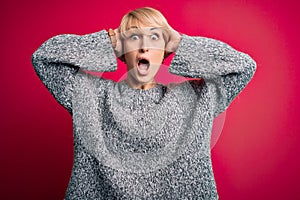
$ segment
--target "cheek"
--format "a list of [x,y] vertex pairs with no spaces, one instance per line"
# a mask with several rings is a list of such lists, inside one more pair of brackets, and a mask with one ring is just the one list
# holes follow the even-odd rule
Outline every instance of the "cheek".
[[125,56],[125,60],[127,65],[131,66],[130,67],[134,66],[134,65],[136,61],[136,56],[137,52],[129,52],[131,53],[126,53]]
[[124,43],[123,53],[125,54],[130,53],[136,51],[140,50],[139,49],[139,45],[138,42],[130,42],[132,43],[128,42],[124,42],[123,45]]
[[164,56],[164,51],[162,50],[154,50],[152,53],[151,58],[153,59],[151,59],[153,63],[160,64],[162,63]]

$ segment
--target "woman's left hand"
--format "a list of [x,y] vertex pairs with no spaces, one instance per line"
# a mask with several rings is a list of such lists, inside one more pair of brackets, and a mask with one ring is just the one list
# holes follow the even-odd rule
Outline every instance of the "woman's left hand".
[[165,58],[169,56],[171,53],[176,52],[177,49],[180,43],[181,39],[181,35],[171,27],[170,28],[168,31],[169,36],[169,40],[166,44],[165,49]]

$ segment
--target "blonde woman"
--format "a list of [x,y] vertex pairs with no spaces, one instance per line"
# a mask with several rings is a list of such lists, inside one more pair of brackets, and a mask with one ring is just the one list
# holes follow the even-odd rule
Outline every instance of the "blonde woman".
[[[33,65],[39,77],[58,102],[72,114],[74,131],[74,164],[65,199],[219,199],[213,173],[210,152],[210,138],[213,119],[227,108],[230,103],[246,85],[253,75],[256,67],[255,62],[247,55],[237,51],[222,42],[202,37],[191,37],[177,32],[171,28],[162,14],[153,8],[146,7],[131,11],[123,17],[119,28],[81,36],[75,35],[60,35],[47,40],[32,56]],[[176,52],[169,68],[170,73],[195,79],[176,84],[164,85],[156,82],[155,77],[164,59],[173,52]],[[127,64],[127,80],[116,82],[91,75],[86,71],[114,71],[117,67],[116,56]]]

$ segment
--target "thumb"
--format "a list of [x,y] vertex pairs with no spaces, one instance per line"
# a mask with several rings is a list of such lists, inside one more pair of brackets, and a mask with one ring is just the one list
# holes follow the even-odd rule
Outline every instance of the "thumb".
[[108,31],[108,34],[110,38],[111,42],[113,48],[115,49],[117,44],[116,35],[114,30],[110,28]]

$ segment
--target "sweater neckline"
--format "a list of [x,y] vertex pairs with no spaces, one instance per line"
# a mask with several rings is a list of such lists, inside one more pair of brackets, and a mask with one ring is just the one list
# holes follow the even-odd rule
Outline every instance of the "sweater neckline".
[[121,90],[121,91],[125,91],[127,92],[131,91],[131,92],[147,94],[154,93],[162,89],[163,86],[164,88],[164,85],[160,83],[157,83],[154,87],[147,89],[131,88],[133,87],[128,86],[128,83],[127,85],[126,80],[123,80],[118,83]]

